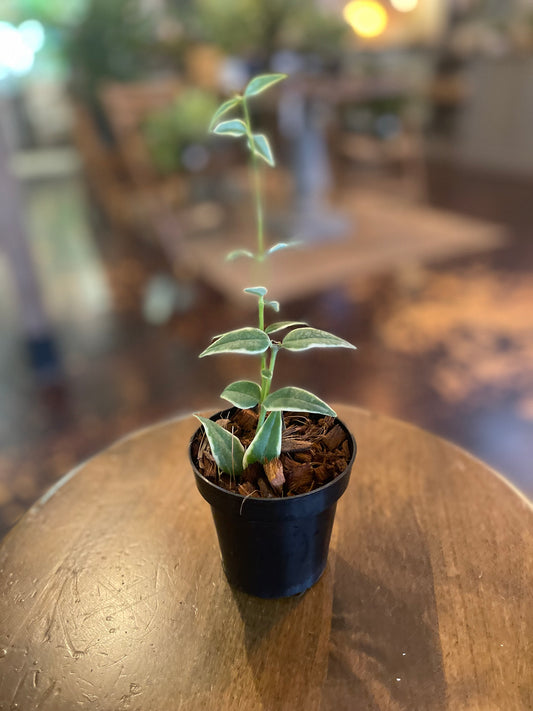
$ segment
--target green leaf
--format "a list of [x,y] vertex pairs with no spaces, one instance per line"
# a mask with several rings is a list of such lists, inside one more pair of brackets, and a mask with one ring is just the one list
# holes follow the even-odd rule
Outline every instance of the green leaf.
[[288,334],[284,339],[282,343],[283,348],[294,351],[301,351],[317,347],[343,347],[353,349],[357,348],[347,341],[328,332],[308,327],[296,329]]
[[232,261],[240,257],[245,257],[252,258],[254,257],[253,253],[249,250],[245,249],[237,249],[228,253],[225,258],[226,261]]
[[269,307],[275,311],[275,312],[279,312],[280,306],[279,302],[275,300],[265,300],[265,305]]
[[226,121],[222,122],[215,126],[212,130],[213,133],[219,135],[224,135],[236,137],[242,136],[246,134],[246,126],[242,120],[238,119],[233,119]]
[[266,74],[257,76],[252,79],[245,88],[244,95],[245,97],[249,97],[257,95],[263,92],[275,84],[285,79],[288,76],[285,74],[276,73],[274,74]]
[[220,397],[225,399],[237,407],[242,408],[251,408],[258,404],[261,397],[261,388],[257,383],[250,381],[243,380],[234,382],[225,388]]
[[254,462],[263,462],[271,460],[279,456],[281,449],[282,423],[282,416],[281,412],[272,412],[267,418],[256,434],[253,440],[247,449],[244,455],[243,466],[245,468],[250,464]]
[[200,354],[200,358],[210,355],[230,352],[248,354],[259,354],[265,352],[271,345],[269,337],[261,330],[257,328],[246,327],[223,334],[217,338],[217,340],[209,346]]
[[240,104],[243,97],[237,96],[226,101],[218,107],[213,116],[208,130],[212,131],[214,126],[219,118],[220,118],[232,109]]
[[198,415],[194,415],[202,424],[209,442],[214,459],[220,469],[230,475],[239,476],[242,474],[243,466],[244,448],[239,439],[215,422],[211,420]]
[[267,250],[267,254],[272,254],[278,251],[280,251],[285,249],[294,248],[302,245],[302,241],[295,240],[291,242],[280,242],[274,245]]
[[254,154],[261,158],[272,167],[275,166],[275,160],[268,140],[266,136],[262,134],[253,134],[251,138],[247,143]]
[[264,407],[270,411],[284,411],[305,412],[321,414],[336,417],[336,413],[323,401],[313,394],[300,388],[294,387],[284,387],[270,394],[264,401]]
[[258,296],[265,296],[267,293],[268,289],[262,286],[256,286],[258,287],[253,287],[245,288],[243,292],[251,294]]
[[265,332],[269,334],[277,332],[290,327],[308,325],[304,322],[294,321],[279,321],[281,322],[276,322],[270,325],[265,328]]

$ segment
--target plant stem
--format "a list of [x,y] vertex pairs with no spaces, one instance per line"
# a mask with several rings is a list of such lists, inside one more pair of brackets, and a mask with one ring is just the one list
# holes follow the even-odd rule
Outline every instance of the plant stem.
[[[249,111],[246,99],[247,98],[243,97],[243,110],[250,152],[253,177],[256,214],[257,248],[256,257],[256,261],[262,261],[265,255],[264,238],[264,227],[261,177],[257,157],[253,149],[253,135]],[[258,424],[258,429],[262,424],[266,416],[266,411],[263,405],[263,401],[268,393],[272,376],[268,379],[263,375],[267,369],[267,356],[263,355],[261,359],[261,393],[260,414]],[[260,296],[258,300],[258,324],[260,329],[264,331],[264,297]],[[271,356],[271,367],[275,362],[275,356],[273,362]],[[264,394],[266,388],[266,394]]]
[[[279,347],[278,345],[271,345],[271,352],[270,361],[268,369],[264,368],[261,373],[261,396],[260,405],[261,407],[257,428],[258,430],[264,422],[266,415],[266,409],[263,404],[269,394],[274,372],[275,364]],[[266,357],[263,357],[263,358],[266,366]]]
[[260,171],[257,157],[253,149],[253,135],[251,125],[250,116],[246,99],[243,97],[243,105],[244,117],[251,156],[252,169],[253,175],[256,214],[257,236],[257,260],[262,261],[265,255],[264,240],[264,226],[262,196],[262,187]]
[[[264,297],[260,296],[258,300],[258,325],[260,329],[264,331]],[[267,357],[264,353],[261,358],[261,364],[260,368],[261,378],[261,388],[263,391],[263,374],[267,367]],[[262,402],[264,398],[262,396],[261,403],[261,415],[262,413]],[[261,421],[264,420],[264,414]]]
[[264,296],[259,296],[258,303],[258,328],[264,331]]

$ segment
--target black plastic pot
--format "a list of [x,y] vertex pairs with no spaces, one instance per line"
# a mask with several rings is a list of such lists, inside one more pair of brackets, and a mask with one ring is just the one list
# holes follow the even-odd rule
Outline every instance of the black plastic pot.
[[[223,568],[230,584],[250,594],[263,598],[276,598],[292,596],[308,589],[320,578],[326,566],[331,534],[337,501],[346,489],[356,454],[356,442],[344,424],[337,420],[348,434],[352,454],[345,471],[327,484],[309,493],[282,498],[247,498],[219,487],[202,476],[196,466],[189,446],[189,453],[198,490],[211,507],[222,556]],[[211,418],[218,419],[220,412]]]

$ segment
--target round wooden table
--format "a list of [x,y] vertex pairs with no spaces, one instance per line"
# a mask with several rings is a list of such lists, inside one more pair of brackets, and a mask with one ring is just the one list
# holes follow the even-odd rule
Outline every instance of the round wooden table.
[[533,708],[533,512],[530,504],[502,478],[459,448],[412,426],[353,408],[339,407],[339,414],[356,435],[359,451],[348,490],[339,503],[327,571],[316,586],[301,597],[267,602],[230,589],[222,573],[211,512],[196,490],[187,457],[187,443],[197,423],[192,417],[170,421],[130,436],[75,470],[29,511],[0,546],[0,709],[57,711],[83,709],[107,711],[238,710],[430,711],[447,710],[509,711]]

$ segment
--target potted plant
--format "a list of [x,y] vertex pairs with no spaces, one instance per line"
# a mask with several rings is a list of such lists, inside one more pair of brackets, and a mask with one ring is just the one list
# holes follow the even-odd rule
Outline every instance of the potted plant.
[[[251,286],[244,291],[257,299],[258,323],[216,336],[199,357],[236,353],[258,356],[260,362],[258,382],[239,380],[228,385],[220,395],[233,406],[208,418],[197,415],[202,425],[192,437],[189,452],[198,489],[211,506],[221,549],[223,566],[230,584],[259,597],[284,597],[303,592],[317,581],[325,568],[336,503],[346,488],[356,451],[355,440],[330,407],[314,394],[292,385],[272,390],[276,359],[283,351],[296,352],[329,347],[356,348],[348,342],[328,332],[312,328],[305,323],[290,321],[266,322],[266,310],[279,311],[279,303],[268,299],[266,286]],[[245,139],[251,155],[256,211],[257,251],[237,250],[228,255],[228,259],[247,258],[263,261],[272,253],[293,246],[282,242],[267,248],[264,237],[263,208],[259,160],[274,166],[274,157],[267,137],[252,130],[249,101],[286,77],[282,73],[254,77],[242,93],[224,102],[215,112],[210,129],[214,134]],[[241,116],[227,118],[230,112]]]

